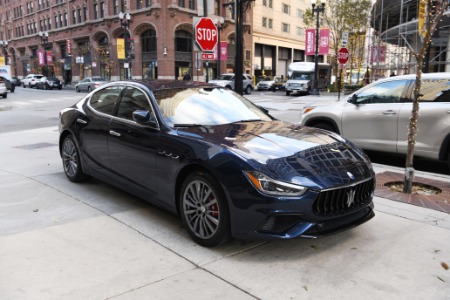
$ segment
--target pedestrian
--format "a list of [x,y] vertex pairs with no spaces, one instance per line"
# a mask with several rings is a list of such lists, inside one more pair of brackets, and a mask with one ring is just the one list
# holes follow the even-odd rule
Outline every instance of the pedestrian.
[[191,80],[191,77],[189,73],[188,75],[187,71],[185,74],[184,72],[183,80]]

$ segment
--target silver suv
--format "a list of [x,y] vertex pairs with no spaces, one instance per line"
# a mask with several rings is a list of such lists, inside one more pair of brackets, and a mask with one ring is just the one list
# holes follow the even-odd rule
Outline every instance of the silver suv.
[[[413,94],[415,83],[415,74],[391,77],[377,81],[355,92],[343,100],[319,106],[318,104],[306,105],[303,109],[300,120],[301,124],[333,131],[351,140],[364,149],[394,153],[406,153],[407,147],[407,134],[412,107]],[[415,150],[415,155],[448,162],[450,168],[450,73],[429,73],[422,75],[422,83],[421,94],[423,94],[420,104],[418,127]]]
[[29,88],[36,87],[37,82],[41,80],[44,76],[45,75],[39,74],[29,74],[22,80],[22,84],[24,88],[29,87]]
[[[222,74],[218,79],[210,80],[209,83],[215,84],[229,89],[233,89],[234,91],[235,85],[235,74],[233,73],[225,73],[227,74]],[[251,93],[254,89],[253,80],[252,76],[251,76],[247,74],[243,74],[243,91],[247,94],[251,94]]]

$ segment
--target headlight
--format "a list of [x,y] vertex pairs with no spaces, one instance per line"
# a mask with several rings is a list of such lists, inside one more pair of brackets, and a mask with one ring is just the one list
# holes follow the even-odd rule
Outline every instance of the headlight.
[[305,193],[307,189],[306,187],[300,186],[279,181],[273,179],[259,172],[255,171],[243,171],[247,178],[258,191],[264,194],[270,195],[281,196],[299,196]]

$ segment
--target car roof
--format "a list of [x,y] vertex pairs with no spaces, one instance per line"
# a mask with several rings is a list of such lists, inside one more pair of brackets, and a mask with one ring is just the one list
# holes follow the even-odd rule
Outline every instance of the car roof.
[[144,85],[153,92],[154,91],[176,89],[199,88],[203,88],[210,87],[208,88],[217,87],[222,88],[222,87],[214,84],[210,84],[205,82],[195,81],[179,80],[163,79],[158,80],[135,80],[117,81],[111,84],[113,85],[117,83],[124,82],[132,82],[139,83]]

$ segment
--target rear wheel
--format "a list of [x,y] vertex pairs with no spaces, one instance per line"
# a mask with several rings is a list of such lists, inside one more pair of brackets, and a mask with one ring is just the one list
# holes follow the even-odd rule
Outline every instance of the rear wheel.
[[245,90],[245,94],[250,95],[252,92],[252,88],[249,86],[247,86]]
[[61,151],[61,154],[63,163],[64,171],[68,179],[73,182],[81,182],[90,178],[87,176],[83,172],[78,148],[72,136],[68,135],[64,139]]
[[287,96],[290,96],[291,92],[289,91],[287,91],[285,92]]
[[78,92],[79,94],[80,90],[79,87],[76,87],[76,92]]
[[199,244],[206,247],[214,247],[224,243],[231,238],[230,229],[230,221],[228,208],[225,196],[220,186],[214,178],[208,174],[203,172],[194,172],[186,178],[181,188],[179,199],[179,203],[181,218],[188,232],[195,241]]
[[92,91],[90,90],[92,90],[90,86],[88,86],[87,91],[90,92]]

